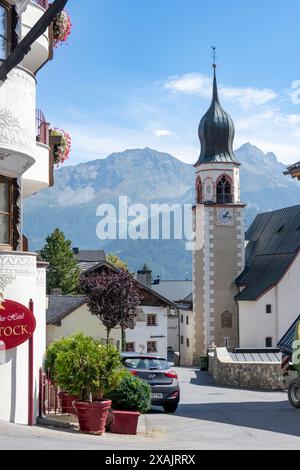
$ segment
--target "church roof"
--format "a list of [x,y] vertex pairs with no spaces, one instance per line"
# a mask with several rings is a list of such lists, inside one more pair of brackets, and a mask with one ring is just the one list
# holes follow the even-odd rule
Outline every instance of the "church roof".
[[238,164],[233,151],[233,143],[235,135],[235,130],[233,120],[223,108],[220,102],[219,97],[216,74],[216,67],[214,64],[213,96],[211,104],[209,109],[202,119],[199,126],[199,137],[201,144],[201,153],[198,161],[195,166],[207,163],[233,163]]
[[255,301],[267,291],[278,284],[298,255],[300,248],[300,205],[258,215],[249,229],[246,234],[246,238],[249,242],[246,251],[246,265],[245,269],[237,279],[236,283],[240,288],[245,287],[235,298],[240,301]]

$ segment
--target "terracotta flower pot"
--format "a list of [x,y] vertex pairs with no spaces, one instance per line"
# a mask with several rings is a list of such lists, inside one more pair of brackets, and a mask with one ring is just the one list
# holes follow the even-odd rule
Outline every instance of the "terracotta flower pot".
[[140,416],[140,412],[118,411],[113,411],[112,413],[113,417],[112,432],[116,434],[137,435],[138,421]]
[[108,412],[111,407],[111,403],[110,399],[105,401],[100,401],[91,403],[85,402],[74,402],[74,404],[80,427],[80,431],[87,434],[99,435],[103,435],[105,433],[105,429]]
[[70,414],[75,414],[75,409],[73,405],[74,401],[78,400],[78,396],[74,396],[70,395],[66,392],[59,392],[59,397],[61,408],[61,410],[63,415],[65,414],[69,415]]

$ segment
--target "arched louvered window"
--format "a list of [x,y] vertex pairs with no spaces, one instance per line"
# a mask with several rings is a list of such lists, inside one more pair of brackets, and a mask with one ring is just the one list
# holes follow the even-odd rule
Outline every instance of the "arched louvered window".
[[232,190],[232,186],[230,181],[228,177],[224,175],[219,181],[217,185],[217,203],[220,204],[229,204],[233,202]]

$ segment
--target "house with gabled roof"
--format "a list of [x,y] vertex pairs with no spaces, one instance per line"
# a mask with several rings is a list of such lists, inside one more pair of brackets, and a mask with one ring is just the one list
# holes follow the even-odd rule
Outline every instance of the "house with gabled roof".
[[246,234],[247,245],[245,269],[235,281],[239,291],[235,298],[238,304],[239,330],[239,340],[241,348],[269,348],[276,347],[280,340],[294,323],[299,315],[300,259],[300,206],[294,206],[267,213],[258,215]]
[[[147,285],[136,279],[137,285],[141,292],[142,300],[139,308],[135,329],[126,331],[126,351],[133,352],[152,353],[167,357],[168,341],[168,317],[175,312],[177,307],[175,303],[157,292]],[[48,298],[47,321],[47,343],[48,345],[55,340],[60,338],[69,336],[75,333],[80,332],[92,337],[98,341],[104,341],[106,337],[105,328],[98,319],[91,314],[88,308],[86,299],[82,296],[63,296],[60,292],[54,291]],[[87,275],[95,273],[100,274],[119,271],[116,267],[103,259],[99,261],[92,260],[88,261],[88,266],[84,265],[78,260],[81,268],[82,274]],[[119,348],[121,344],[121,331],[117,329],[112,332],[111,339]]]

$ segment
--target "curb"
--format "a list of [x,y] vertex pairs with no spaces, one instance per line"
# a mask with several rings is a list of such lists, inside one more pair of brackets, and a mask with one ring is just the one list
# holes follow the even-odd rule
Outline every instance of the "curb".
[[64,422],[58,420],[43,418],[39,417],[38,419],[37,417],[37,425],[43,426],[46,427],[52,427],[62,429],[70,429],[72,430],[77,429],[77,425],[76,423],[72,423]]

